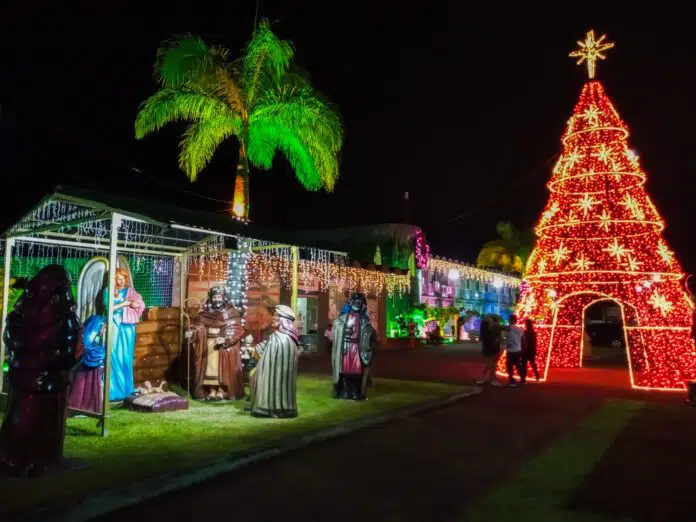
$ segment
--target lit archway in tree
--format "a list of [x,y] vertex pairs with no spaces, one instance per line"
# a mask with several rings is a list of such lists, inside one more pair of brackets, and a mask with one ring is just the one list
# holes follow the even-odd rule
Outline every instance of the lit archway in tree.
[[[690,336],[693,304],[682,287],[683,270],[662,236],[664,223],[644,187],[646,176],[635,153],[628,145],[628,127],[620,118],[599,81],[591,80],[585,84],[562,138],[562,152],[547,185],[550,196],[536,228],[538,241],[529,259],[518,310],[520,319],[533,318],[538,335],[537,362],[546,380],[549,367],[581,367],[584,312],[593,302],[612,299],[621,306],[632,387],[641,389],[684,390],[688,380],[696,378],[696,350]],[[590,78],[594,75],[597,58],[603,59],[602,51],[612,46],[590,33],[579,50],[571,54],[586,62]],[[499,371],[503,372],[505,363],[502,359]]]

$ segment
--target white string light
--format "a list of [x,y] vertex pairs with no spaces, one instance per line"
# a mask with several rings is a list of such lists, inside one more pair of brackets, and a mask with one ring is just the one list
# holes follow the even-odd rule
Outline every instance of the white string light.
[[245,325],[245,314],[248,302],[247,297],[248,281],[247,264],[250,254],[249,245],[249,241],[241,238],[238,241],[237,250],[230,253],[228,259],[228,265],[227,290],[233,306],[239,311],[242,317],[242,325]]

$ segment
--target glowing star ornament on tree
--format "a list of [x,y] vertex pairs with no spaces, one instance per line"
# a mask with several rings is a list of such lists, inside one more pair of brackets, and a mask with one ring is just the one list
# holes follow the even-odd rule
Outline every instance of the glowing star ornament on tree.
[[579,65],[586,61],[589,79],[595,78],[596,63],[597,59],[604,60],[606,57],[601,53],[614,47],[614,43],[608,42],[604,43],[606,36],[602,35],[599,40],[595,40],[594,30],[590,30],[587,34],[585,40],[577,42],[579,49],[570,53],[569,56],[579,58],[577,64]]
[[[585,313],[592,304],[604,301],[617,302],[622,314],[631,386],[642,389],[685,390],[688,381],[696,378],[696,349],[690,336],[693,305],[682,285],[683,271],[662,236],[664,223],[644,187],[646,178],[637,154],[628,146],[629,131],[604,91],[603,85],[594,78],[596,60],[605,58],[602,52],[614,46],[590,32],[579,50],[571,54],[587,65],[590,80],[584,86],[562,138],[562,152],[548,183],[549,200],[535,229],[538,239],[528,265],[517,311],[521,319],[533,318],[537,335],[537,360],[545,380],[551,367],[582,367]],[[502,359],[498,371],[503,372],[506,364]]]

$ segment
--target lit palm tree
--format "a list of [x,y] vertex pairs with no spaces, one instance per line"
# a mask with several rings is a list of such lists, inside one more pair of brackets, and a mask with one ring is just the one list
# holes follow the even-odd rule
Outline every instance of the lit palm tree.
[[500,239],[490,241],[484,244],[479,253],[476,263],[479,268],[497,268],[507,272],[524,274],[526,263],[534,244],[535,237],[532,230],[520,232],[511,222],[499,222],[496,227]]
[[292,68],[293,47],[290,42],[278,39],[271,30],[268,22],[262,21],[239,59],[231,61],[228,49],[208,45],[199,37],[189,34],[166,40],[158,50],[154,76],[162,87],[142,104],[135,122],[135,136],[140,139],[170,123],[181,121],[190,122],[180,141],[179,165],[192,182],[209,162],[220,144],[228,138],[235,137],[240,144],[232,211],[239,219],[249,219],[249,165],[269,170],[277,149],[287,158],[301,184],[308,190],[332,190],[339,175],[338,154],[343,142],[343,128],[338,113],[311,85],[308,79]]

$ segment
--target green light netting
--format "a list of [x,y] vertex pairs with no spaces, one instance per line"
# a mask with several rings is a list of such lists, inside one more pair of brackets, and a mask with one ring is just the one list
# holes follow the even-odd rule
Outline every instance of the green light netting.
[[[125,256],[131,269],[134,287],[142,296],[147,307],[167,307],[172,305],[173,274],[174,260],[170,257],[147,256],[135,254],[127,254]],[[80,273],[85,265],[94,254],[87,252],[81,257],[73,257],[61,255],[43,256],[39,257],[13,256],[11,271],[11,277],[15,278],[22,277],[32,278],[45,266],[51,264],[58,264],[64,267],[71,278],[74,298],[77,298],[77,284]],[[9,310],[10,312],[15,304],[10,299]],[[4,258],[0,258],[0,266],[4,266]]]
[[[59,264],[65,268],[69,275],[72,282],[73,296],[76,296],[77,283],[80,272],[88,259],[87,257],[71,258],[66,258],[58,259],[54,257],[32,257],[14,256],[12,262],[11,273],[11,277],[15,278],[24,277],[31,279],[45,266],[51,264]],[[0,261],[4,267],[4,257]]]
[[172,302],[173,278],[174,260],[170,257],[145,256],[137,254],[126,254],[133,278],[133,286],[141,295],[147,307],[170,307]]

